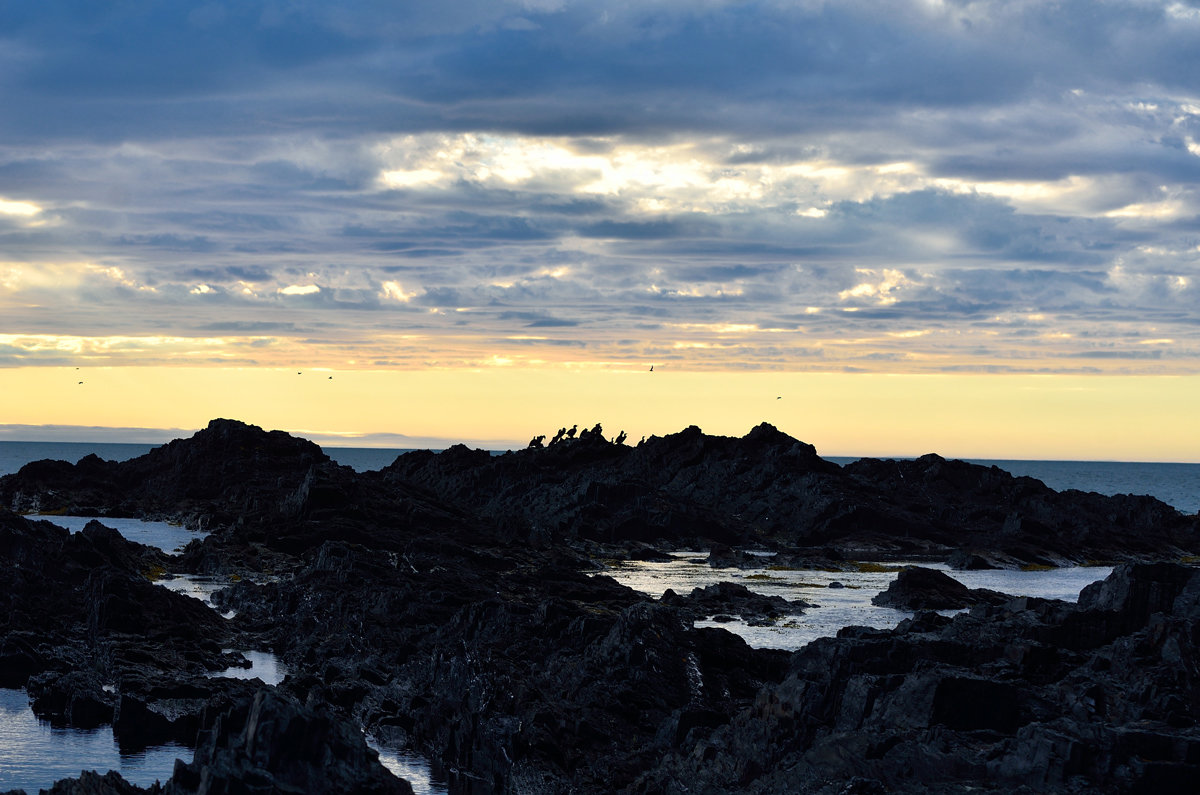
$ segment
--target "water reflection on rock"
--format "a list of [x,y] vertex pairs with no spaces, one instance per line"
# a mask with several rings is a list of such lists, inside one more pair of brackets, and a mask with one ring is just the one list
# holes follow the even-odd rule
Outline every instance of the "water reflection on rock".
[[268,685],[274,686],[282,682],[287,674],[287,669],[273,653],[264,651],[228,649],[224,651],[238,653],[250,663],[249,667],[231,667],[212,675],[219,677],[246,679],[252,679],[256,678]]
[[151,747],[137,753],[121,754],[110,725],[88,730],[52,727],[49,722],[38,719],[31,709],[26,691],[19,689],[0,689],[0,790],[21,789],[31,792],[49,788],[58,779],[78,776],[82,770],[117,771],[129,782],[147,787],[157,780],[165,782],[171,775],[176,758],[191,759],[191,749],[175,743]]

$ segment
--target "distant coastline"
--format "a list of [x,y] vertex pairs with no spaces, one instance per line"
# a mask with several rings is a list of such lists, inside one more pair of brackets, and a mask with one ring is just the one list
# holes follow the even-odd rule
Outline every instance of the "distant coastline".
[[[161,445],[176,439],[189,438],[200,429],[62,425],[0,424],[0,442],[112,445],[133,444],[144,448]],[[416,436],[394,433],[345,433],[296,429],[281,429],[291,435],[311,441],[327,449],[369,449],[406,450],[420,449],[441,450],[460,443],[473,448],[501,451],[524,447],[528,440],[500,439],[449,438],[430,436]]]

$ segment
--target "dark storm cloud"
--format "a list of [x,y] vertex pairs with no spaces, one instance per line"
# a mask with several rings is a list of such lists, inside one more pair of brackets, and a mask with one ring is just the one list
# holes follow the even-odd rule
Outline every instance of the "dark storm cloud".
[[[1170,87],[1193,87],[1200,71],[1193,29],[1160,6],[1101,3],[948,3],[938,12],[921,3],[655,3],[618,7],[603,3],[292,3],[158,3],[145,1],[125,3],[6,4],[0,15],[5,37],[6,92],[40,114],[5,114],[4,129],[80,139],[124,126],[147,135],[211,134],[262,122],[274,130],[516,129],[555,134],[706,127],[785,129],[823,109],[821,125],[877,116],[879,109],[1002,105],[1056,89],[1146,83]],[[721,122],[731,107],[744,112]]]

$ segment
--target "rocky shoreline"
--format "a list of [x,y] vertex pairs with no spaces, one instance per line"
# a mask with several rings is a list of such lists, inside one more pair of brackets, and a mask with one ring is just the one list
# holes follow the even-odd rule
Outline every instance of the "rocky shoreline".
[[[693,428],[631,446],[607,440],[600,428],[500,456],[461,447],[402,455],[383,471],[360,473],[338,466],[313,443],[228,420],[214,420],[205,430],[129,461],[34,462],[0,481],[0,687],[26,687],[38,716],[78,728],[110,724],[123,749],[176,740],[197,750],[163,785],[141,790],[113,774],[60,781],[53,792],[406,792],[363,741],[363,732],[419,750],[447,775],[454,792],[952,792],[970,786],[1003,792],[1166,791],[1195,778],[1200,760],[1200,656],[1200,571],[1185,563],[1200,552],[1200,522],[1152,498],[1053,491],[1035,480],[940,457],[832,465],[809,446],[763,424],[741,438],[713,437]],[[920,611],[954,599],[971,610],[951,618],[924,611],[890,631],[849,628],[794,653],[754,648],[720,628],[693,628],[696,615],[726,612],[772,621],[806,607],[725,585],[652,600],[596,572],[600,558],[648,560],[682,547],[709,549],[713,566],[739,566],[749,549],[774,552],[779,565],[838,569],[866,560],[940,560],[962,568],[1051,566],[1102,560],[1122,564],[1073,604],[976,592],[910,570],[889,597]],[[20,515],[36,512],[174,520],[210,533],[174,556],[127,541],[97,522],[77,534]],[[279,686],[211,675],[242,661],[230,648],[273,650],[291,672]],[[233,618],[152,583],[163,572],[229,578],[213,600]]]

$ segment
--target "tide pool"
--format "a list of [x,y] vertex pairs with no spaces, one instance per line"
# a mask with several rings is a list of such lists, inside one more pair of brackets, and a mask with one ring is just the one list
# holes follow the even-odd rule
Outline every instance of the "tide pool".
[[[707,565],[707,552],[680,552],[664,563],[632,562],[613,563],[603,572],[621,583],[658,599],[668,588],[685,597],[693,590],[724,581],[740,584],[754,592],[814,604],[801,615],[784,617],[774,626],[752,626],[737,618],[731,621],[696,621],[696,627],[718,626],[741,636],[753,647],[795,650],[818,638],[834,636],[842,627],[858,625],[887,630],[914,613],[871,604],[871,598],[888,587],[898,574],[894,570],[878,571],[867,565],[864,571],[786,570],[771,569],[771,558],[764,555],[762,568],[742,569],[716,569]],[[1111,567],[1075,567],[1036,571],[987,570],[983,571],[956,571],[941,563],[913,564],[943,571],[970,588],[986,588],[1017,596],[1029,596],[1076,601],[1082,588],[1109,575]],[[894,569],[906,564],[893,564],[885,568]]]

